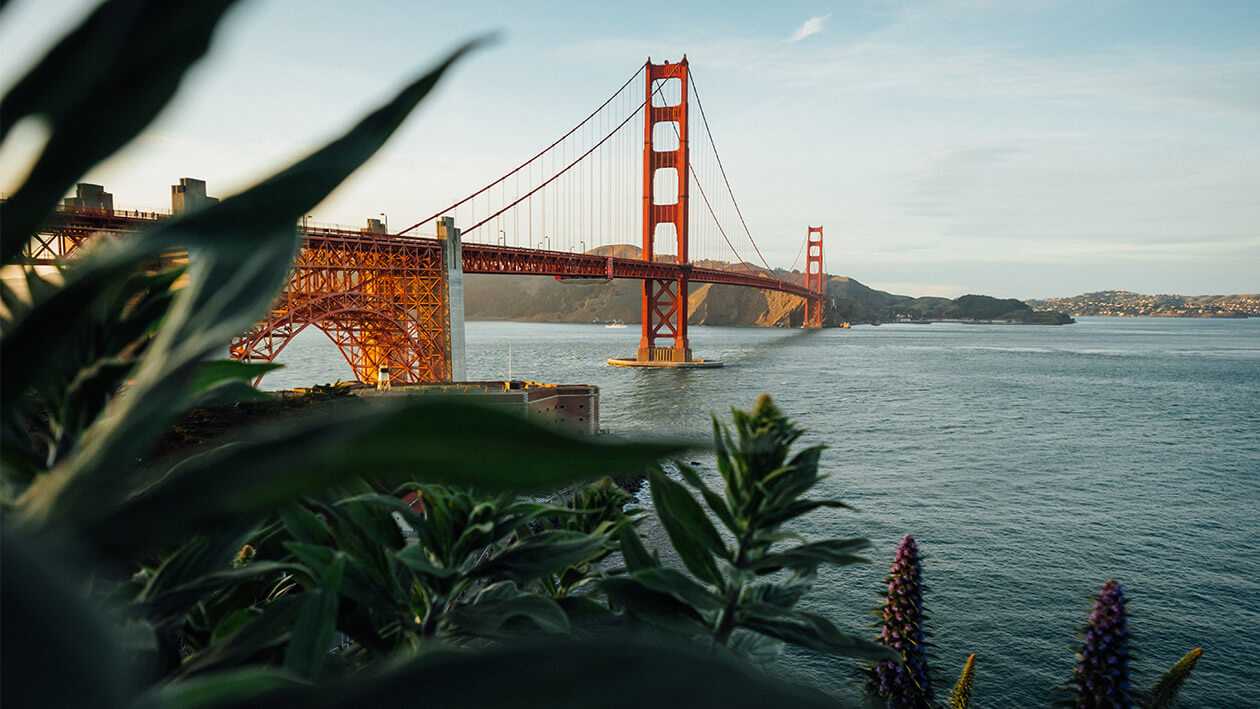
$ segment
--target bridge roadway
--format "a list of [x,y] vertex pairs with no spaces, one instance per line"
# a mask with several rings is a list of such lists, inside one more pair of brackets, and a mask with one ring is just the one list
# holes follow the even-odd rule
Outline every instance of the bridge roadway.
[[[769,277],[760,272],[729,270],[685,264],[681,265],[665,260],[652,261],[477,243],[462,243],[464,273],[509,274],[601,279],[676,279],[685,272],[690,282],[731,285],[779,291],[806,298],[812,295],[806,286]],[[165,213],[115,210],[109,211],[82,208],[57,213],[57,218],[32,246],[32,256],[36,263],[46,262],[69,253],[93,234],[103,232],[123,234],[135,232],[171,217]],[[390,235],[343,228],[307,227],[301,229],[307,246],[344,252],[358,247],[367,250],[386,248],[422,251],[439,250],[439,242],[432,238]]]

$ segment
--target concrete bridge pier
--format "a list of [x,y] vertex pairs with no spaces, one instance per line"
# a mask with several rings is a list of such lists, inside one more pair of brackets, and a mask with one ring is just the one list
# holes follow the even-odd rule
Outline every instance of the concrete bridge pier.
[[467,381],[466,364],[464,298],[464,278],[462,254],[461,231],[455,227],[453,218],[448,216],[438,219],[436,235],[441,248],[441,288],[443,304],[443,318],[447,326],[445,353],[448,366],[444,376],[446,381]]

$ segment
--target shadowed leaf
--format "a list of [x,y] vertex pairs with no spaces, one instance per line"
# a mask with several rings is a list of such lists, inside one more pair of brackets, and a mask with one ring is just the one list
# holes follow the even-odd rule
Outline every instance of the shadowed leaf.
[[836,701],[819,693],[774,681],[745,666],[726,662],[705,651],[672,645],[649,644],[627,638],[598,643],[570,642],[503,648],[472,654],[418,660],[381,675],[358,674],[351,680],[318,687],[294,687],[263,694],[237,704],[241,709],[299,705],[308,709],[360,706],[412,706],[420,694],[426,707],[512,707],[558,709],[641,709],[648,707],[667,709],[792,707],[796,709],[836,709]]
[[[4,665],[3,680],[0,684],[0,704],[6,707],[82,706],[121,707],[127,697],[122,648],[114,630],[97,608],[90,607],[79,595],[81,581],[62,568],[57,556],[36,541],[5,525],[0,537],[0,650]],[[73,670],[73,682],[65,673]]]
[[333,412],[252,431],[251,438],[184,461],[162,480],[86,526],[86,536],[110,555],[125,555],[152,548],[200,530],[266,511],[300,494],[361,473],[383,480],[415,479],[511,491],[555,489],[575,480],[598,478],[613,470],[640,468],[685,448],[683,444],[607,442],[563,433],[507,412],[461,401],[415,397],[386,402],[355,402],[329,407]]
[[286,648],[283,667],[301,677],[310,678],[317,677],[329,653],[336,626],[338,603],[338,594],[345,565],[345,555],[338,553],[322,575],[318,587],[308,589],[301,594],[302,607]]
[[652,470],[649,474],[649,482],[653,501],[659,517],[680,557],[689,570],[702,580],[720,586],[723,580],[714,557],[727,558],[729,553],[713,525],[700,506],[682,485],[670,479],[661,470]]
[[824,563],[841,566],[857,563],[870,563],[868,559],[855,553],[873,546],[869,540],[864,538],[851,538],[849,539],[832,539],[801,545],[768,555],[752,563],[749,567],[761,574],[769,573],[785,568],[806,571]]
[[738,622],[741,626],[779,639],[792,644],[822,652],[845,657],[870,660],[898,659],[896,653],[884,646],[841,631],[825,618],[800,611],[780,608],[761,603],[750,603],[740,607],[744,617]]

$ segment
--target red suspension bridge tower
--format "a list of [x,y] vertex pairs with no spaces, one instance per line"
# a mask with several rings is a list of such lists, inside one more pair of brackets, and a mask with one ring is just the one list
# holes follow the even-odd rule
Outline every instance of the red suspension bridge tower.
[[[643,182],[642,259],[649,262],[657,260],[655,244],[658,235],[668,238],[671,231],[675,239],[678,275],[670,279],[645,278],[642,282],[642,318],[640,343],[635,358],[611,358],[608,363],[620,366],[691,367],[721,367],[721,362],[692,359],[687,330],[689,287],[688,218],[689,176],[688,104],[689,74],[686,55],[678,64],[655,64],[649,59],[645,67]],[[663,93],[661,83],[678,81],[678,103],[671,103],[658,97],[673,97],[673,91]],[[676,185],[674,195],[657,187]],[[658,149],[658,140],[673,147]],[[659,346],[658,340],[673,341]]]
[[823,270],[823,226],[815,227],[807,227],[806,282],[806,288],[817,296],[806,299],[806,326],[814,328],[821,328],[823,324],[823,315],[827,280]]

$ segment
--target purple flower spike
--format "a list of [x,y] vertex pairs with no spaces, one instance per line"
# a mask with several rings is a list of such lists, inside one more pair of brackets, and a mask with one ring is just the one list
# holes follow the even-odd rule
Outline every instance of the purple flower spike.
[[1128,708],[1132,706],[1128,665],[1129,658],[1126,601],[1122,587],[1116,580],[1108,580],[1095,602],[1089,625],[1086,629],[1072,684],[1075,691],[1074,706],[1080,709],[1107,708]]
[[926,652],[925,614],[922,596],[921,566],[915,540],[911,535],[906,535],[899,544],[891,571],[887,593],[882,610],[882,627],[880,643],[900,653],[905,665],[886,660],[880,661],[870,672],[864,688],[866,693],[881,696],[891,709],[930,707],[934,699],[929,676]]

